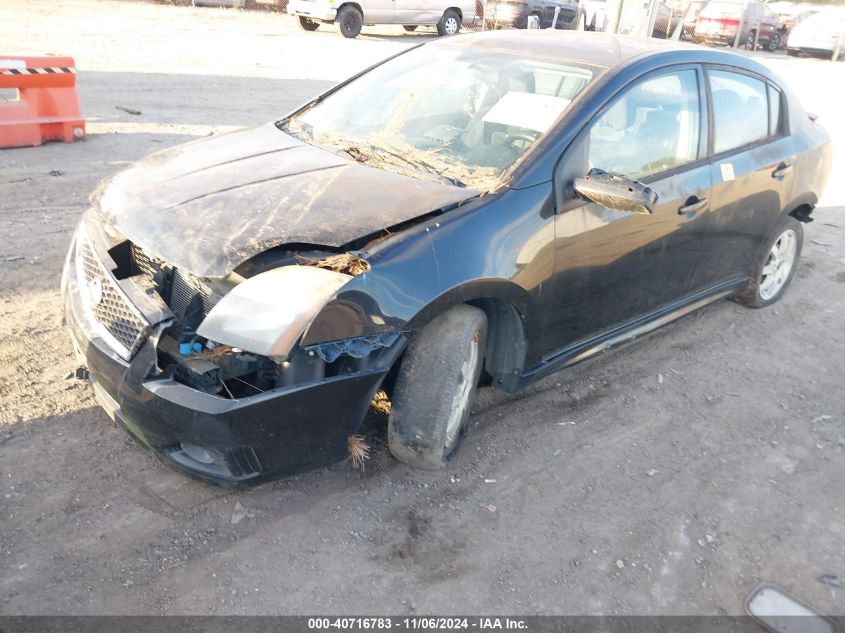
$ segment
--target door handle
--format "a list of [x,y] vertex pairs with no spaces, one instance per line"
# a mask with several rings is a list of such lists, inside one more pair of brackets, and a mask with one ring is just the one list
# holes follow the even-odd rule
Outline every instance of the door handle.
[[778,180],[782,179],[793,171],[793,166],[782,162],[777,167],[771,174],[772,177]]
[[678,209],[678,215],[693,214],[706,208],[709,202],[707,198],[700,199],[694,196],[693,196],[687,200],[686,204]]

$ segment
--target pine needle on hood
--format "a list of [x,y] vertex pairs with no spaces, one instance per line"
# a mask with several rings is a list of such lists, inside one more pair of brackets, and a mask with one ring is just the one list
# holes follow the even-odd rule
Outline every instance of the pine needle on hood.
[[365,260],[351,253],[340,253],[342,254],[331,255],[320,259],[299,255],[297,257],[303,264],[316,267],[330,270],[334,272],[343,273],[355,276],[365,273],[370,269],[369,263]]

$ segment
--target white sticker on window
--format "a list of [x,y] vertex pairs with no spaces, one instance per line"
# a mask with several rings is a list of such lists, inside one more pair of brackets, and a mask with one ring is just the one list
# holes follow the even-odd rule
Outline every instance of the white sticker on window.
[[482,120],[486,122],[520,127],[541,132],[548,130],[570,103],[569,99],[553,96],[521,92],[509,91],[486,113]]
[[720,165],[721,175],[724,182],[734,181],[735,177],[733,166],[731,163],[722,163]]

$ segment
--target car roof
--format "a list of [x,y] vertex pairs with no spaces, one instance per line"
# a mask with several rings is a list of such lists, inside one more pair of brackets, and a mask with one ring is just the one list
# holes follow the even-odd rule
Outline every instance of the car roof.
[[698,53],[702,62],[747,66],[747,58],[735,53],[720,51],[682,42],[598,32],[564,31],[553,29],[533,30],[494,30],[439,39],[427,44],[438,46],[453,46],[498,52],[509,52],[519,55],[545,57],[552,61],[593,67],[598,70],[624,66],[635,59],[662,55],[671,56],[674,52],[692,53]]

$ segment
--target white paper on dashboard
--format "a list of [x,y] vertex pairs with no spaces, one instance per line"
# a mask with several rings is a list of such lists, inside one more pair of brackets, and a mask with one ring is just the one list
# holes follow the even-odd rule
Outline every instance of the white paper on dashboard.
[[570,100],[560,97],[513,91],[508,91],[486,114],[482,120],[487,122],[520,127],[541,132],[548,130],[570,103]]

